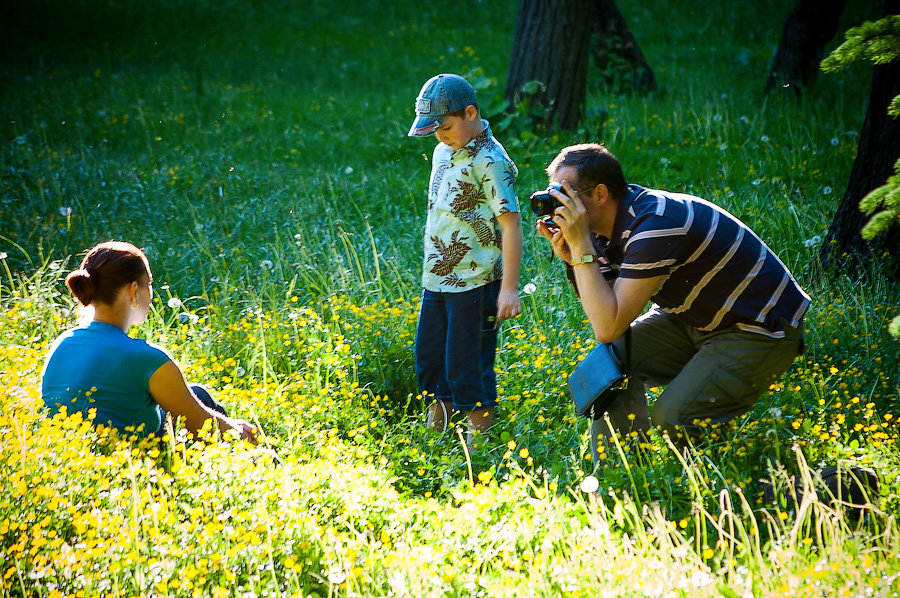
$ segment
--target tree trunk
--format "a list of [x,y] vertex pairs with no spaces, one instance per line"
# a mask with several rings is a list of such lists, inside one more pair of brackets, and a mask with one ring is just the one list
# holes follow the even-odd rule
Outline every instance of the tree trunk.
[[604,83],[610,87],[624,93],[644,93],[655,90],[656,84],[654,74],[622,14],[613,0],[596,0],[593,5],[591,51]]
[[773,62],[765,89],[766,93],[780,89],[791,89],[797,94],[802,93],[815,77],[826,46],[834,37],[847,0],[799,0],[785,22],[780,43]]
[[[506,99],[515,105],[526,98],[549,111],[545,123],[567,131],[576,128],[583,116],[585,104],[591,0],[520,0],[511,59],[507,80]],[[537,90],[530,90],[528,83],[539,81],[541,85]]]
[[[820,258],[824,268],[854,273],[873,260],[878,265],[886,264],[887,275],[900,283],[900,227],[893,226],[870,242],[863,239],[859,232],[869,217],[859,210],[860,200],[872,190],[884,184],[892,173],[894,165],[900,155],[900,119],[894,119],[887,114],[888,106],[893,98],[900,94],[900,60],[874,67],[870,97],[855,159],[846,191],[837,210],[820,252]],[[898,14],[900,0],[887,0],[885,14]]]

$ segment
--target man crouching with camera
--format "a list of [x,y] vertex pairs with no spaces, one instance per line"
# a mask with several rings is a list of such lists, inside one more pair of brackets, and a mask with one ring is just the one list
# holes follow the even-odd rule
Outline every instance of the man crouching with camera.
[[[620,355],[625,353],[624,333],[631,327],[630,371],[627,386],[614,392],[602,411],[595,410],[592,428],[592,455],[597,462],[597,442],[613,433],[646,432],[652,423],[675,439],[696,436],[704,425],[728,420],[746,412],[803,350],[802,318],[811,301],[782,262],[750,228],[725,210],[701,198],[627,184],[620,162],[601,144],[584,144],[564,148],[546,169],[552,186],[532,201],[533,210],[541,216],[536,230],[551,242],[554,253],[566,263],[597,342],[614,343]],[[646,386],[666,387],[648,411]],[[648,312],[641,315],[648,302],[653,302]]]

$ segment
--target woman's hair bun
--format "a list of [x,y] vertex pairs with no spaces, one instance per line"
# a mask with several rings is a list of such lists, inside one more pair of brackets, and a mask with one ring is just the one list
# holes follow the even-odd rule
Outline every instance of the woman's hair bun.
[[82,305],[87,306],[93,301],[95,290],[95,286],[88,271],[82,267],[69,273],[65,281],[66,285],[72,293]]

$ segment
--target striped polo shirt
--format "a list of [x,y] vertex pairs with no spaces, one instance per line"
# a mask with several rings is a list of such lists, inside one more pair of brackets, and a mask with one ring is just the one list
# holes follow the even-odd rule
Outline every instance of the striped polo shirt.
[[611,240],[604,249],[601,265],[608,275],[610,269],[618,269],[618,276],[626,278],[644,278],[665,275],[662,286],[652,299],[662,310],[676,316],[701,331],[715,331],[731,327],[779,338],[784,337],[784,326],[797,327],[810,303],[810,297],[798,284],[785,265],[760,238],[741,221],[719,206],[697,197],[628,185],[628,191],[619,206]]

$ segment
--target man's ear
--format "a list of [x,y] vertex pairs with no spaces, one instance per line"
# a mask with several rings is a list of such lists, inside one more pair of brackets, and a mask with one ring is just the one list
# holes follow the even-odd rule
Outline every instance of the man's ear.
[[611,197],[608,186],[601,183],[596,186],[593,191],[592,195],[600,205],[604,204],[611,199]]

